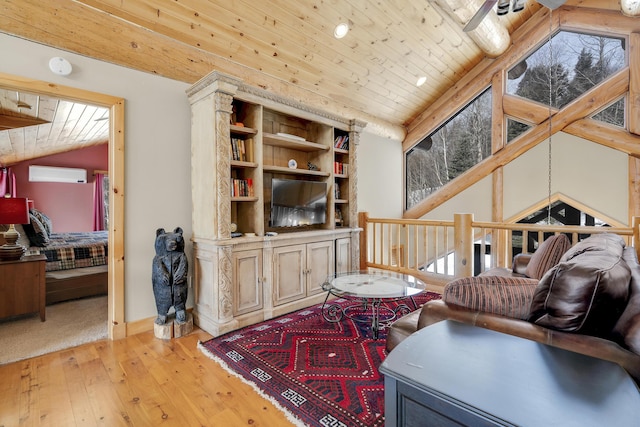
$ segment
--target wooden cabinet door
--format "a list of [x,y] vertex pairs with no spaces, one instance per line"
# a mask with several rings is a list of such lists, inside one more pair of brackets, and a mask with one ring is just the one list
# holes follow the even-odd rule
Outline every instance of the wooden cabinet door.
[[273,255],[273,260],[274,264],[273,269],[274,273],[273,282],[273,303],[275,306],[302,298],[306,296],[306,282],[305,278],[306,264],[306,245],[301,244],[274,248]]
[[334,246],[333,241],[325,241],[321,242],[311,243],[307,244],[306,269],[307,291],[307,296],[313,295],[318,293],[323,292],[322,285],[329,275],[332,275],[334,271]]
[[[0,264],[0,318],[38,312],[44,305],[44,278],[40,276],[44,270],[44,262],[38,261],[27,261],[22,260],[16,261],[4,262]],[[43,312],[41,316],[44,321]]]
[[234,315],[238,315],[261,309],[263,308],[262,269],[262,250],[256,249],[237,252],[233,252],[233,282],[234,290],[233,311]]
[[345,273],[351,271],[351,238],[341,238],[336,240],[336,273]]

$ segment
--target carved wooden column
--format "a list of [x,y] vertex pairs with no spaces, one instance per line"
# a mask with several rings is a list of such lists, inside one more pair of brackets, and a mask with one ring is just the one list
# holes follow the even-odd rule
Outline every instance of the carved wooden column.
[[192,183],[198,183],[192,186],[192,220],[195,266],[195,298],[196,308],[194,314],[199,325],[208,331],[218,331],[221,326],[233,321],[233,303],[231,247],[223,241],[230,238],[230,206],[231,202],[230,181],[231,174],[230,169],[231,146],[230,141],[230,124],[233,98],[242,81],[230,76],[213,72],[195,84],[187,91],[192,111],[192,136],[191,157]]
[[215,167],[216,172],[217,212],[216,216],[217,220],[217,238],[230,238],[230,199],[231,195],[230,184],[230,161],[231,155],[230,132],[230,121],[233,97],[230,93],[216,92],[215,105],[216,111],[215,116],[217,161]]
[[[350,166],[349,181],[349,214],[348,223],[350,227],[355,228],[358,226],[358,211],[357,202],[358,180],[358,167],[357,163],[360,138],[361,133],[366,124],[365,122],[357,120],[351,120],[350,125],[350,142],[349,159]],[[360,242],[359,233],[353,232],[351,238],[351,266],[355,269],[360,263]]]
[[221,246],[218,250],[218,299],[217,303],[219,316],[218,321],[220,325],[233,320],[233,305],[232,262],[231,260],[232,250],[231,246]]
[[233,98],[241,81],[232,77],[214,72],[199,81],[187,91],[192,111],[192,134],[191,157],[192,182],[199,185],[192,185],[192,198],[193,208],[192,223],[194,238],[203,239],[212,239],[229,238],[229,221],[230,191],[229,187],[230,169],[230,119]]

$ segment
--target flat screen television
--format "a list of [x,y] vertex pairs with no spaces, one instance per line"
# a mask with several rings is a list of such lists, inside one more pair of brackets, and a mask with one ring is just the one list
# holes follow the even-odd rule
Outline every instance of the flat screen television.
[[271,227],[298,227],[325,223],[327,214],[327,183],[323,182],[302,180],[273,178],[272,185],[270,223]]

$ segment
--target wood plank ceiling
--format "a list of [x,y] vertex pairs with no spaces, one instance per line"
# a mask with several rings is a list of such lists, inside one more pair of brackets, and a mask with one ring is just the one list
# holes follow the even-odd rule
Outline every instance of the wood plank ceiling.
[[109,113],[108,109],[50,97],[0,88],[0,164],[10,165],[20,161],[77,149],[108,142],[109,134]]
[[[309,105],[368,122],[367,131],[402,140],[409,124],[476,65],[487,57],[472,34],[465,33],[453,14],[443,11],[442,3],[456,4],[456,0],[306,0],[302,1],[280,0],[177,0],[169,1],[141,0],[58,0],[54,3],[35,0],[3,0],[0,6],[0,31],[84,55],[189,83],[193,83],[213,70],[236,75],[248,83],[279,92]],[[0,163],[8,164],[41,155],[44,148],[65,150],[86,138],[86,133],[71,140],[8,141],[0,130]],[[524,11],[491,18],[505,27],[510,35],[542,7],[533,0],[528,0]],[[3,93],[2,113],[23,117],[38,117],[49,122],[59,122],[64,119],[34,115],[34,109],[10,110],[17,105],[13,94]],[[334,27],[341,22],[348,22],[352,30],[342,39],[333,38]],[[619,8],[618,1],[597,0],[592,7]],[[483,0],[462,1],[474,11],[482,4]],[[55,111],[70,111],[74,106],[59,104]],[[427,78],[425,84],[418,88],[416,81],[423,76]],[[568,0],[567,4],[579,4],[584,2]],[[41,104],[45,105],[55,100],[41,100]]]

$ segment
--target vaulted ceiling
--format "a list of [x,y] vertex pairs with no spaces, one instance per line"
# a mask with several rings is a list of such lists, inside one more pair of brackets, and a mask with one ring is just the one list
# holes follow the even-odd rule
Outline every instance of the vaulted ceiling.
[[[247,82],[314,106],[368,122],[367,131],[402,141],[408,125],[481,61],[489,61],[509,46],[509,37],[542,7],[536,2],[528,0],[523,11],[498,17],[493,11],[475,32],[462,32],[464,24],[482,4],[483,0],[300,0],[181,0],[165,1],[141,0],[58,0],[54,2],[37,0],[3,0],[0,6],[0,31],[98,59],[192,84],[213,70],[235,75]],[[620,2],[611,0],[568,0],[565,5],[620,10]],[[17,161],[33,156],[39,145],[32,145],[31,151],[9,157],[6,150],[16,150],[3,142],[0,128],[0,162]],[[334,27],[341,22],[349,23],[350,32],[342,40],[334,37]],[[18,115],[23,119],[36,116],[33,109],[21,109]],[[7,99],[0,106],[3,115],[7,104],[14,108],[16,100]],[[423,75],[427,79],[421,87],[415,84]],[[43,118],[52,123],[57,118]]]

